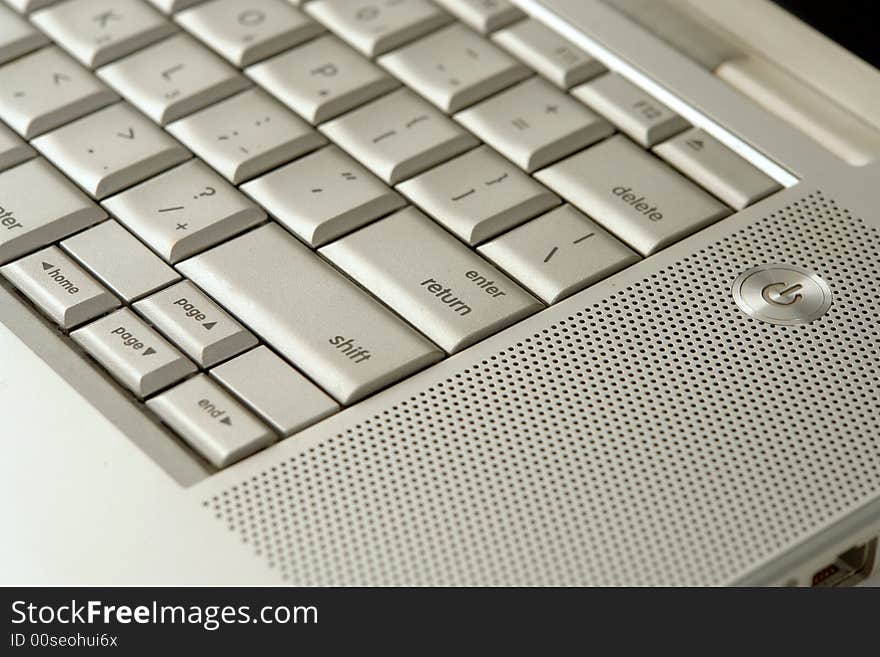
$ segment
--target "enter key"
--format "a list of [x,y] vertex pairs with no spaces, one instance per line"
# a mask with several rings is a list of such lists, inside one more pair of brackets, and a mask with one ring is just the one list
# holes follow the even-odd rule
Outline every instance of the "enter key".
[[543,308],[543,304],[416,209],[406,208],[321,249],[324,255],[449,353],[454,353],[490,335]]

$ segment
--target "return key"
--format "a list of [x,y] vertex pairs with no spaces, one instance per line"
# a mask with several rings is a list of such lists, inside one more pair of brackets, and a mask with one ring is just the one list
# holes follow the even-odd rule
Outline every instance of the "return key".
[[530,295],[497,269],[472,251],[418,210],[407,208],[320,249],[323,254],[449,353],[454,353],[543,308],[543,304]]

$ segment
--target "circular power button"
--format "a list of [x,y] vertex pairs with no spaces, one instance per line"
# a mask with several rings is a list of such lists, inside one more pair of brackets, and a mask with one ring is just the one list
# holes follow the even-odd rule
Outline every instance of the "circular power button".
[[803,268],[784,264],[765,264],[746,271],[739,275],[734,282],[732,290],[733,298],[741,310],[750,316],[762,321],[782,325],[790,325],[808,323],[820,317],[830,308],[832,300],[830,287],[818,275]]

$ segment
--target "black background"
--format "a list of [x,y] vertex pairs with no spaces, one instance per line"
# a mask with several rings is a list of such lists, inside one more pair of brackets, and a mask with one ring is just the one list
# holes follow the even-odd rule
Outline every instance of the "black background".
[[779,5],[876,67],[880,68],[880,2],[876,0],[839,0],[835,1],[801,0],[772,0]]
[[[347,656],[403,654],[408,656],[511,655],[638,655],[642,657],[689,654],[710,655],[789,655],[805,649],[808,655],[835,655],[845,650],[860,654],[875,654],[878,597],[873,589],[697,589],[313,589],[281,588],[145,589],[119,588],[33,589],[0,589],[0,654],[7,655],[51,651],[57,654],[95,653],[150,656],[235,654],[243,657],[276,655]],[[40,604],[71,601],[101,600],[107,604],[207,604],[312,604],[318,607],[318,625],[230,625],[214,631],[183,625],[12,625],[11,602],[18,599]],[[12,632],[65,635],[107,633],[119,636],[117,649],[9,648]]]

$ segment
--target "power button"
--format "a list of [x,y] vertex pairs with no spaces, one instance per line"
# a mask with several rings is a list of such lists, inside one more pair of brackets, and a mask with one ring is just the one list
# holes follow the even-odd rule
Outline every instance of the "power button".
[[808,323],[820,317],[830,308],[832,300],[830,287],[818,275],[803,268],[784,264],[765,264],[746,271],[739,275],[734,282],[732,289],[733,298],[741,310],[750,316],[762,321],[782,325],[790,325]]

